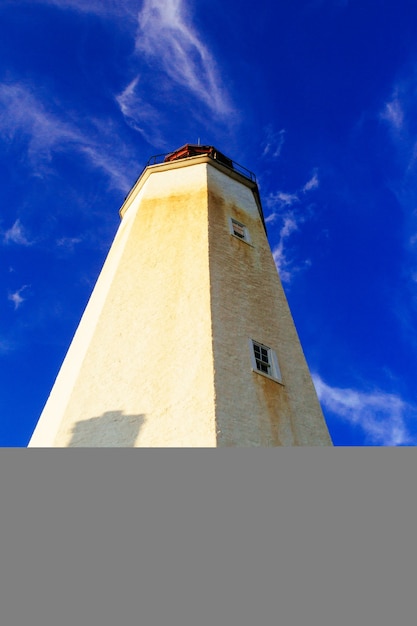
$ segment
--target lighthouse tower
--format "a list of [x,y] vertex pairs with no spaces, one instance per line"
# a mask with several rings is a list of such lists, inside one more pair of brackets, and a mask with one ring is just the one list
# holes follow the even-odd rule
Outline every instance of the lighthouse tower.
[[33,447],[194,447],[332,445],[267,239],[256,177],[212,147],[188,144],[168,155],[151,159],[133,187],[120,210],[121,224],[29,445]]

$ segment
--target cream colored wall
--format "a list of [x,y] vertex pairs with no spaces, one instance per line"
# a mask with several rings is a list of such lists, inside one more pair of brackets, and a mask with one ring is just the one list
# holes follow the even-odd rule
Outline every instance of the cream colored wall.
[[[148,168],[130,193],[121,211],[123,219],[102,271],[29,446],[93,446],[180,447],[310,445],[330,444],[330,440],[260,218],[251,185],[207,157],[200,157]],[[262,342],[277,351],[283,378],[283,386],[251,371],[248,338]],[[229,217],[235,217],[248,227],[253,242],[249,245],[232,236],[229,229]]]
[[206,164],[191,167],[151,173],[124,213],[122,224],[50,398],[31,442],[32,446],[205,446],[215,446],[215,431],[208,253]]
[[[216,397],[216,415],[219,446],[332,445],[285,296],[281,285],[253,194],[250,188],[212,168],[208,169],[209,205],[209,244]],[[277,353],[283,381],[283,385],[252,371],[248,343],[249,338],[265,344]],[[252,246],[231,235],[229,225],[230,216],[247,225]]]
[[56,434],[64,415],[65,409],[69,401],[80,372],[80,368],[95,332],[97,320],[104,305],[122,254],[134,220],[130,219],[121,223],[95,287],[85,310],[81,321],[74,336],[37,425],[29,443],[29,447],[53,447]]

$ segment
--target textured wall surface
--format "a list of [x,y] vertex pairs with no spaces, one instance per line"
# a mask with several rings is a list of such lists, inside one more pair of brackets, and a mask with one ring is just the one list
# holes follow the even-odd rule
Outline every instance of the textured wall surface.
[[[253,193],[249,188],[213,168],[208,169],[209,205],[209,244],[215,375],[217,431],[218,445],[269,446],[290,445],[331,445],[328,432],[286,299],[259,214]],[[266,345],[276,352],[282,376],[282,384],[252,370],[248,344],[251,339]],[[251,245],[230,234],[229,221],[232,217],[247,226]]]
[[[233,446],[325,445],[331,443],[282,287],[280,283],[250,184],[246,183],[206,157],[150,167],[135,186],[121,211],[123,220],[29,446],[196,447]],[[250,338],[267,345],[277,353],[282,374],[282,384],[252,371],[248,342]],[[250,245],[230,234],[231,216],[246,225],[251,239]]]
[[206,164],[191,167],[151,174],[138,196],[125,212],[121,226],[38,427],[30,445],[81,446],[215,446],[214,400],[208,256]]

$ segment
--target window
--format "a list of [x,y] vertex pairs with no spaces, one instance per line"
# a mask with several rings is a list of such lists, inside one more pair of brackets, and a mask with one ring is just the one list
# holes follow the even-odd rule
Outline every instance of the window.
[[262,374],[279,382],[282,382],[282,379],[276,354],[272,349],[260,343],[253,340],[249,340],[252,366],[253,371]]
[[254,353],[256,365],[256,368],[261,371],[270,375],[271,371],[271,365],[270,361],[269,350],[259,344],[254,343],[253,346]]
[[233,218],[230,218],[230,230],[231,234],[248,243],[250,242],[249,234],[247,229],[246,226]]

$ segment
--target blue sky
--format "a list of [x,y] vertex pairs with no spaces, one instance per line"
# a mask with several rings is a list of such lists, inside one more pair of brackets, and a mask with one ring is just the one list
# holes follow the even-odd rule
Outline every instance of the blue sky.
[[417,116],[417,5],[409,0],[265,0],[259,3],[233,0],[0,0],[0,177],[2,193],[0,220],[0,446],[25,446],[32,433],[119,224],[118,209],[149,157],[199,140],[212,145],[256,173],[272,248],[334,444],[352,446],[416,445],[417,441]]

